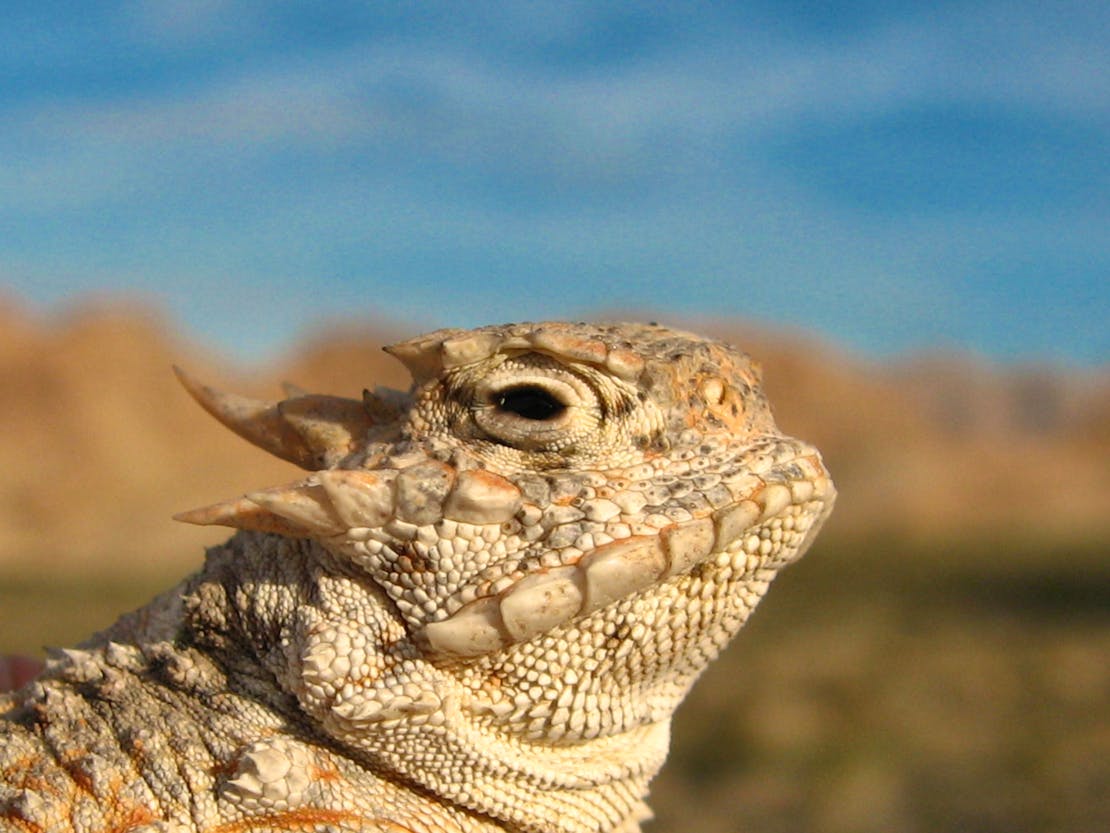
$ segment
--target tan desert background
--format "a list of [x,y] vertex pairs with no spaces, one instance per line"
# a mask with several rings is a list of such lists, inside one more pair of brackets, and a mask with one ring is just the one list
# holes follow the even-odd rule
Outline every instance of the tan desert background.
[[[738,321],[666,321],[720,336],[759,358],[781,428],[818,444],[841,491],[837,511],[812,553],[782,576],[747,629],[701,682],[677,718],[672,759],[653,791],[657,831],[901,831],[1110,831],[1110,367],[1080,371],[1049,366],[999,367],[956,352],[921,355],[885,363],[869,362],[801,333],[769,330]],[[404,373],[379,346],[416,333],[402,324],[335,324],[263,367],[237,365],[178,336],[175,321],[135,303],[97,301],[45,319],[9,299],[0,302],[0,652],[40,652],[43,645],[72,644],[200,565],[204,547],[227,536],[171,522],[172,513],[297,477],[293,466],[271,459],[215,424],[178,386],[169,368],[178,363],[212,385],[277,399],[284,379],[310,390],[352,396],[374,383],[405,387]]]

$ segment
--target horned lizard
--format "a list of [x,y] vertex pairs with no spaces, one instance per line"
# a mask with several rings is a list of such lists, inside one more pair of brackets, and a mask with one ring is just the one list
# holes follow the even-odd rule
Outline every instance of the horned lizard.
[[779,569],[802,555],[833,503],[834,489],[815,448],[777,432],[753,362],[724,344],[653,325],[548,323],[443,330],[387,348],[414,376],[408,393],[379,388],[359,401],[297,392],[275,405],[217,392],[179,374],[200,404],[244,438],[312,472],[302,480],[182,514],[180,520],[239,528],[226,544],[210,549],[202,570],[75,649],[55,652],[42,676],[0,702],[0,830],[99,833],[312,831],[633,833],[650,814],[643,797],[667,753],[671,715],[697,676],[741,627]]

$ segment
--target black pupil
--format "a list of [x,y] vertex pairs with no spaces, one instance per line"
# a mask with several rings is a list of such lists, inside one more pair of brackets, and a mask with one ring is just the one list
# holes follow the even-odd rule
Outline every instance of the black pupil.
[[505,391],[498,395],[496,402],[497,406],[500,410],[510,412],[525,419],[540,421],[548,419],[559,414],[565,410],[566,406],[547,391],[539,387],[523,386]]

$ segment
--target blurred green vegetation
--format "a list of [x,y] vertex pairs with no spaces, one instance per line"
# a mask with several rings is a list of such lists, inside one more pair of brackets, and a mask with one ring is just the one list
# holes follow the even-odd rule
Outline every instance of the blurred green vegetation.
[[[850,544],[833,539],[784,572],[739,638],[698,684],[676,719],[672,756],[650,799],[658,817],[649,831],[804,833],[975,831],[979,833],[1102,833],[1110,828],[1110,546],[1101,540],[1063,546],[1041,541],[984,541],[931,545],[869,541]],[[6,646],[34,653],[42,644],[72,644],[174,582],[177,576],[144,576],[125,582],[26,574],[0,576],[0,608]]]

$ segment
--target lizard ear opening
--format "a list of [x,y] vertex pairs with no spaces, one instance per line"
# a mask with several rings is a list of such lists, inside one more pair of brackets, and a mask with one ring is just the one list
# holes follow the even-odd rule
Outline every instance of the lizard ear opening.
[[188,393],[210,414],[226,427],[253,444],[274,455],[308,470],[328,469],[356,449],[376,422],[383,417],[385,409],[379,409],[375,419],[367,402],[323,395],[300,395],[278,402],[268,402],[218,391],[202,384],[179,368],[174,366],[175,374]]

